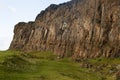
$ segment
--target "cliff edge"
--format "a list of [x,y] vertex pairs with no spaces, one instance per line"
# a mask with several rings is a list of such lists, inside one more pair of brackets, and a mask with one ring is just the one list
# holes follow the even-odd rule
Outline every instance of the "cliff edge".
[[52,4],[47,8],[39,14],[37,16],[35,20],[36,21],[25,23],[26,22],[21,22],[15,25],[14,33],[14,37],[12,42],[9,49],[13,49],[20,50],[28,52],[35,51],[51,51],[53,52],[60,57],[68,56],[72,56],[75,58],[79,57],[84,58],[106,57],[119,57],[120,55],[120,0],[73,0],[66,3],[60,4],[58,5]]

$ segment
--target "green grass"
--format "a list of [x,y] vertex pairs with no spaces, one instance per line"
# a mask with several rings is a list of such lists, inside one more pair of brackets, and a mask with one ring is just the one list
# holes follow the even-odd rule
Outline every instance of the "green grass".
[[[26,53],[18,51],[1,51],[0,54],[0,80],[105,80],[104,77],[106,76],[101,75],[100,72],[89,71],[91,70],[87,68],[84,68],[80,67],[80,63],[72,61],[73,60],[69,58],[57,59],[57,56],[54,55],[50,52],[38,52]],[[107,63],[107,62],[106,58],[105,60],[93,59],[91,59],[87,61],[91,64],[97,65],[100,64]],[[108,75],[107,79],[110,80],[114,80],[113,77],[109,77]],[[118,64],[120,59],[116,60],[118,59],[115,60]],[[114,63],[113,59],[112,61],[111,59],[111,63]],[[106,67],[104,71],[107,71]]]
[[[93,70],[93,69],[97,72],[101,73],[103,77],[107,78],[105,79],[108,80],[115,80],[116,76],[115,76],[118,70],[119,72],[120,68],[120,58],[97,58],[95,59],[88,59],[87,62],[92,65],[93,65],[91,69]],[[117,67],[118,67],[118,68],[117,69]]]

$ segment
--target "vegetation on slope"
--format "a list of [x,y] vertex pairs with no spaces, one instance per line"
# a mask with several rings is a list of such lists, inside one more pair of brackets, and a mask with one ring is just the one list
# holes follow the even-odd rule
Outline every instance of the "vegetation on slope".
[[[114,80],[115,78],[114,72],[116,69],[114,68],[115,65],[120,63],[120,59],[102,59],[104,58],[98,59],[91,59],[78,62],[73,61],[71,58],[68,58],[58,59],[57,56],[54,55],[50,52],[38,52],[26,53],[18,51],[1,51],[0,54],[0,80],[107,80]],[[111,70],[111,73],[108,72]],[[87,65],[86,67],[84,66]],[[102,67],[100,66],[103,65]],[[113,64],[114,66],[112,66]],[[111,68],[113,67],[113,69]]]

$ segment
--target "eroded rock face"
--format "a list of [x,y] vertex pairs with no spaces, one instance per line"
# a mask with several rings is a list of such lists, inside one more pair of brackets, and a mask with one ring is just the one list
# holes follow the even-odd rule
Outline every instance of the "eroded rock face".
[[116,74],[116,80],[120,80],[120,72],[119,70]]
[[28,52],[33,51],[51,51],[61,57],[66,56],[72,56],[75,58],[79,57],[83,58],[104,57],[119,57],[120,55],[120,0],[73,0],[71,1],[63,4],[57,5],[53,4],[48,7],[45,11],[43,11],[37,16],[35,21],[27,23],[21,22],[16,25],[14,31],[14,37],[12,42],[10,46],[10,49],[14,49],[26,51]]

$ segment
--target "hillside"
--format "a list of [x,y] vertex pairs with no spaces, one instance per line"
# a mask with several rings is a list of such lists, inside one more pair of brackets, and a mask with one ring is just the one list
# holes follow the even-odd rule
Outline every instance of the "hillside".
[[0,51],[0,80],[120,80],[120,0],[72,0],[70,1],[62,4],[56,5],[57,4],[52,4],[44,10],[39,13],[34,21],[24,22],[19,22],[19,23],[15,25],[14,32],[14,37],[9,48],[9,50],[5,51]]
[[14,33],[14,37],[12,42],[10,46],[10,50],[21,50],[26,52],[37,51],[48,51],[55,52],[53,53],[59,56],[57,57],[73,56],[75,59],[79,57],[84,58],[106,57],[119,57],[120,55],[120,0],[72,0],[72,1],[58,5],[52,4],[47,8],[39,14],[37,16],[35,20],[35,21],[30,22],[26,23],[25,22],[21,22],[15,25]]
[[69,56],[69,58],[67,57],[62,59],[58,59],[57,56],[53,55],[53,53],[49,52],[36,52],[26,53],[19,51],[0,51],[0,80],[120,80],[120,75],[117,74],[120,74],[119,69],[120,71],[120,60],[119,58],[113,59],[98,58],[96,59],[88,59],[77,62],[73,61]]

